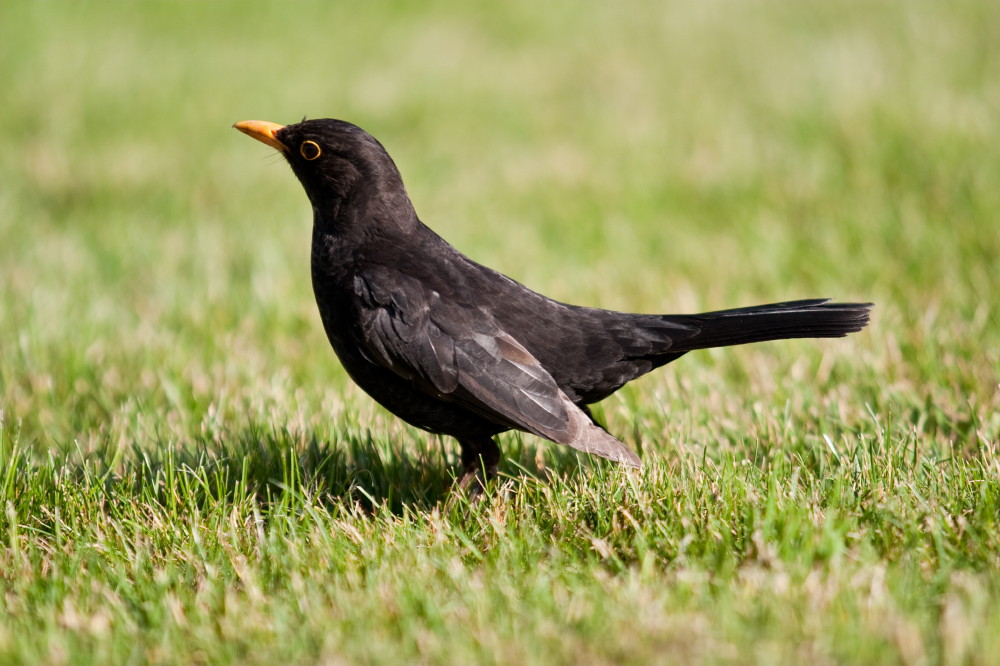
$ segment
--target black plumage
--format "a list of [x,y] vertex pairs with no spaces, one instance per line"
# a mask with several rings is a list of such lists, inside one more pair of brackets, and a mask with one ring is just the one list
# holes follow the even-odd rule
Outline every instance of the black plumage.
[[867,326],[870,304],[804,300],[690,315],[658,315],[623,313],[556,302],[464,256],[418,219],[395,165],[380,143],[362,129],[343,121],[324,119],[284,126],[258,121],[238,122],[235,127],[279,150],[287,159],[306,192],[313,207],[312,276],[315,295],[326,333],[347,372],[361,388],[395,415],[420,428],[456,437],[462,448],[463,482],[484,481],[495,474],[501,453],[492,436],[515,428],[637,468],[641,464],[636,454],[593,421],[586,406],[612,394],[624,384],[693,350],[785,338],[840,337]]

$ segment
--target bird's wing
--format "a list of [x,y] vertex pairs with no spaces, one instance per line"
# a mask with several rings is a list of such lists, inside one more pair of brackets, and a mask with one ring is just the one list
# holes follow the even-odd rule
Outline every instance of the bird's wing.
[[486,308],[444,302],[438,294],[418,281],[403,280],[397,275],[388,289],[378,287],[383,282],[361,276],[355,282],[355,290],[366,307],[362,322],[367,357],[443,400],[453,402],[492,420],[530,432],[576,449],[635,467],[641,464],[635,453],[592,421],[559,387],[551,375],[530,352],[509,333],[500,328]]

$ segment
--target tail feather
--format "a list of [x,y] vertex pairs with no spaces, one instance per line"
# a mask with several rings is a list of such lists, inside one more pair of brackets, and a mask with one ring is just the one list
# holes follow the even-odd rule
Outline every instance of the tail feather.
[[669,319],[698,329],[697,333],[683,340],[677,340],[671,351],[684,351],[792,338],[825,338],[842,337],[865,328],[869,322],[871,303],[837,303],[824,299],[809,299],[710,312]]

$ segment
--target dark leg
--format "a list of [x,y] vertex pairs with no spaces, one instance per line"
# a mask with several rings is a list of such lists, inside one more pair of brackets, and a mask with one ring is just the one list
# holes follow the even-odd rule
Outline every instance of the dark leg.
[[500,448],[490,436],[474,439],[460,439],[463,472],[457,481],[457,485],[468,492],[474,499],[480,495],[489,481],[496,477],[501,456]]

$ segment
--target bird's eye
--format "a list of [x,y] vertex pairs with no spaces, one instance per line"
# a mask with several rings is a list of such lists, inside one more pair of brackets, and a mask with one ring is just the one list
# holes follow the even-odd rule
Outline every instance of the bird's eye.
[[300,153],[303,158],[310,161],[317,159],[321,154],[321,148],[315,141],[307,140],[300,145]]

